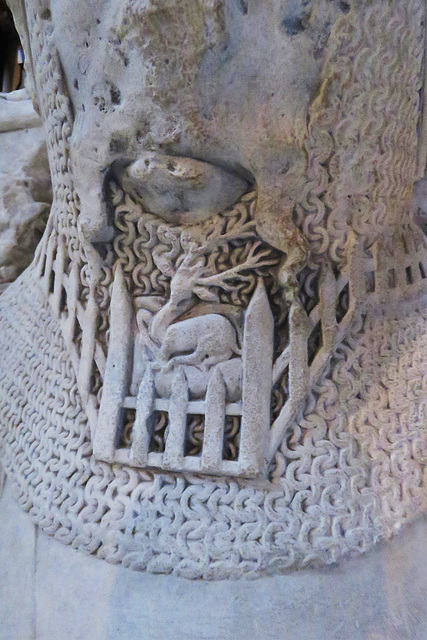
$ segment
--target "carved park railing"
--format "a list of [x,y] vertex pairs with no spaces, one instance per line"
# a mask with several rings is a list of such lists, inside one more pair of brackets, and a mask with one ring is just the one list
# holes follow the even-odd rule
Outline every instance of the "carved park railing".
[[[376,242],[368,256],[356,235],[351,241],[347,268],[337,278],[329,264],[323,268],[319,285],[319,302],[308,315],[298,298],[289,305],[289,344],[274,362],[271,348],[274,321],[266,292],[261,278],[245,313],[242,352],[243,380],[241,402],[226,402],[224,381],[219,373],[213,374],[204,400],[191,400],[184,372],[178,367],[175,372],[170,397],[158,397],[155,388],[156,367],[148,364],[136,397],[129,394],[133,338],[133,307],[120,266],[116,266],[110,308],[110,329],[107,358],[97,339],[98,309],[94,295],[90,289],[84,304],[80,298],[81,284],[77,265],[67,272],[68,262],[65,237],[52,234],[44,239],[34,260],[53,313],[60,323],[64,339],[75,370],[79,392],[89,420],[95,457],[136,467],[243,477],[263,476],[287,432],[303,407],[310,389],[314,387],[340,342],[348,333],[357,313],[368,307],[380,307],[384,300],[417,298],[427,292],[427,262],[424,242],[417,249],[409,237],[394,243],[392,250]],[[203,445],[200,456],[185,455],[187,416],[200,415],[204,417]],[[240,418],[239,454],[236,460],[223,459],[224,425],[228,416]],[[150,451],[154,412],[160,411],[168,414],[168,425],[163,452]],[[285,403],[272,425],[270,416],[271,390],[286,372],[288,376],[288,395]],[[125,410],[135,410],[131,447],[123,447],[118,444]],[[309,358],[308,345],[313,332],[320,329],[321,341],[314,357]],[[338,314],[339,300],[347,299],[345,313]],[[95,391],[97,377],[102,387],[102,400]]]

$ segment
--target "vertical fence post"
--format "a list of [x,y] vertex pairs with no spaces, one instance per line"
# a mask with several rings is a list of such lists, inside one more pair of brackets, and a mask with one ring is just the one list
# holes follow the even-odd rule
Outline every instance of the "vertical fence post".
[[58,241],[57,252],[54,267],[55,277],[54,288],[51,305],[53,312],[56,317],[59,317],[60,311],[62,291],[65,263],[65,239],[62,234],[58,236]]
[[133,314],[131,302],[121,267],[117,265],[115,273],[111,300],[110,337],[104,380],[102,397],[94,440],[93,450],[95,457],[106,460],[111,460],[114,455],[117,437],[121,422],[123,402],[128,388],[132,346],[132,320]]
[[165,468],[176,469],[182,468],[184,460],[184,448],[187,419],[188,389],[188,383],[183,370],[180,366],[176,371],[174,376],[169,404],[169,429],[165,445],[165,450],[163,458],[163,465]]
[[319,283],[320,297],[320,312],[322,331],[322,339],[323,347],[326,351],[331,352],[335,349],[335,345],[337,332],[336,309],[337,303],[337,288],[334,274],[330,264],[326,264]]
[[66,302],[68,314],[64,324],[64,340],[69,348],[73,340],[77,309],[77,304],[79,293],[80,280],[79,271],[77,264],[74,264],[69,275],[68,282],[66,289],[66,294],[67,298]]
[[44,277],[44,292],[47,298],[48,297],[50,289],[53,261],[54,260],[53,256],[56,245],[56,235],[52,233],[49,239],[47,249],[46,261]]
[[240,447],[238,459],[240,470],[248,476],[257,475],[265,468],[267,459],[267,440],[270,427],[271,395],[273,356],[274,321],[264,284],[263,279],[259,278],[257,286],[245,314],[242,361],[243,367],[242,400],[242,416],[240,436]]
[[95,341],[98,315],[98,310],[93,289],[91,287],[89,294],[86,308],[84,313],[82,331],[82,343],[81,354],[77,379],[79,391],[84,402],[87,402],[90,386],[90,381],[92,373],[94,360],[94,355],[96,343]]
[[205,412],[205,421],[202,453],[201,460],[201,470],[209,471],[220,470],[222,459],[226,414],[226,390],[224,380],[220,370],[216,367],[208,384],[206,395]]
[[292,303],[289,315],[289,331],[290,353],[289,376],[289,395],[291,404],[296,408],[306,396],[308,388],[309,377],[308,356],[308,340],[310,333],[310,327],[306,313],[298,299]]
[[139,466],[145,466],[147,462],[151,434],[149,428],[149,420],[154,408],[155,393],[154,376],[154,371],[152,365],[148,364],[139,387],[137,398],[135,422],[133,428],[133,440],[130,455],[130,463]]

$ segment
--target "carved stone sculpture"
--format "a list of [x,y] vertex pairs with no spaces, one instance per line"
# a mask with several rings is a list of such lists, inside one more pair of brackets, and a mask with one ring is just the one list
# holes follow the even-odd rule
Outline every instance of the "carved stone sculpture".
[[413,186],[424,174],[426,162],[425,125],[421,117],[424,97],[425,0],[319,0],[295,2],[243,0],[24,0],[10,0],[34,81],[34,97],[45,123],[54,197],[47,228],[32,265],[0,298],[0,446],[2,464],[18,500],[39,527],[65,544],[134,569],[189,578],[222,579],[269,574],[334,563],[343,557],[368,550],[426,512],[427,398],[427,253],[425,236],[414,217]]

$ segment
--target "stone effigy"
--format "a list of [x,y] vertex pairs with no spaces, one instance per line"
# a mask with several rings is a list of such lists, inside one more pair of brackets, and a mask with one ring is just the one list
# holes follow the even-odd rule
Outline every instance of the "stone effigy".
[[97,2],[14,0],[10,1],[34,80],[33,93],[45,123],[54,197],[48,225],[32,266],[0,297],[1,461],[18,501],[40,528],[62,542],[111,562],[142,571],[213,580],[262,575],[331,564],[347,556],[367,551],[427,511],[426,462],[427,254],[425,236],[414,216],[413,189],[427,165],[423,113],[425,43],[425,0],[365,0],[261,3],[249,0],[154,0]]

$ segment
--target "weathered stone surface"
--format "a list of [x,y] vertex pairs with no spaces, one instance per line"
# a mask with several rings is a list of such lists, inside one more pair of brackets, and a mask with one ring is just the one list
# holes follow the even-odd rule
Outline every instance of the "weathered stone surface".
[[44,132],[40,118],[35,112],[26,92],[21,91],[0,95],[0,286],[14,280],[32,261],[35,249],[44,231],[52,199],[51,181]]
[[[163,585],[181,585],[187,613],[192,592],[209,604],[224,596],[224,637],[250,634],[247,619],[265,587],[275,603],[269,611],[275,633],[285,621],[278,603],[291,596],[286,618],[290,636],[333,637],[350,627],[353,638],[411,637],[416,625],[424,632],[427,616],[420,604],[412,621],[403,606],[395,621],[379,610],[390,602],[378,559],[384,549],[361,561],[371,579],[363,591],[355,559],[427,513],[426,466],[427,243],[413,212],[422,208],[421,180],[426,164],[424,101],[425,0],[314,0],[310,2],[199,0],[26,1],[11,1],[27,53],[35,102],[44,120],[54,196],[49,222],[33,263],[0,298],[0,454],[10,485],[37,525],[59,541],[125,568],[98,571],[148,588],[151,577],[126,578],[127,569],[173,575]],[[203,585],[201,593],[177,577],[213,581],[257,576],[260,587],[243,583],[249,600],[233,613],[232,586]],[[345,567],[336,592],[323,573],[290,573],[338,563]],[[361,588],[369,621],[354,629],[354,590]],[[306,592],[313,597],[323,622],[306,616]],[[48,592],[39,591],[48,635]],[[115,634],[115,617],[104,619],[103,635]],[[65,634],[66,614],[57,614],[58,633]],[[344,614],[335,606],[339,594],[344,594]],[[408,575],[420,575],[408,557]]]
[[[193,582],[167,576],[151,576],[89,558],[44,536],[38,536],[36,549],[29,519],[21,512],[7,491],[0,503],[0,528],[5,555],[2,566],[0,640],[56,640],[63,637],[69,640],[86,640],[89,631],[91,640],[135,640],[195,640],[275,640],[280,637],[289,640],[368,640],[384,638],[388,640],[424,640],[427,634],[427,615],[425,593],[427,586],[427,564],[425,550],[427,543],[427,525],[424,518],[404,531],[402,535],[363,558],[321,571],[306,571],[286,576],[276,576],[255,581]],[[10,583],[17,585],[19,600],[15,607]],[[13,550],[9,545],[6,531],[14,531]],[[25,580],[21,570],[28,574],[34,570],[32,581]],[[29,600],[35,603],[34,613],[24,605]],[[13,571],[5,572],[4,567],[10,566],[11,558]]]
[[13,499],[7,486],[1,492],[1,477],[0,480],[0,565],[1,569],[0,592],[0,640],[35,640],[35,612],[35,579],[36,529],[28,518]]
[[[42,125],[41,117],[35,112],[34,107],[26,89],[25,88],[7,93],[0,93],[0,132],[3,133],[9,131],[25,130],[29,128],[36,127],[40,128]],[[11,152],[6,151],[5,155],[7,154],[10,160],[14,158]]]

